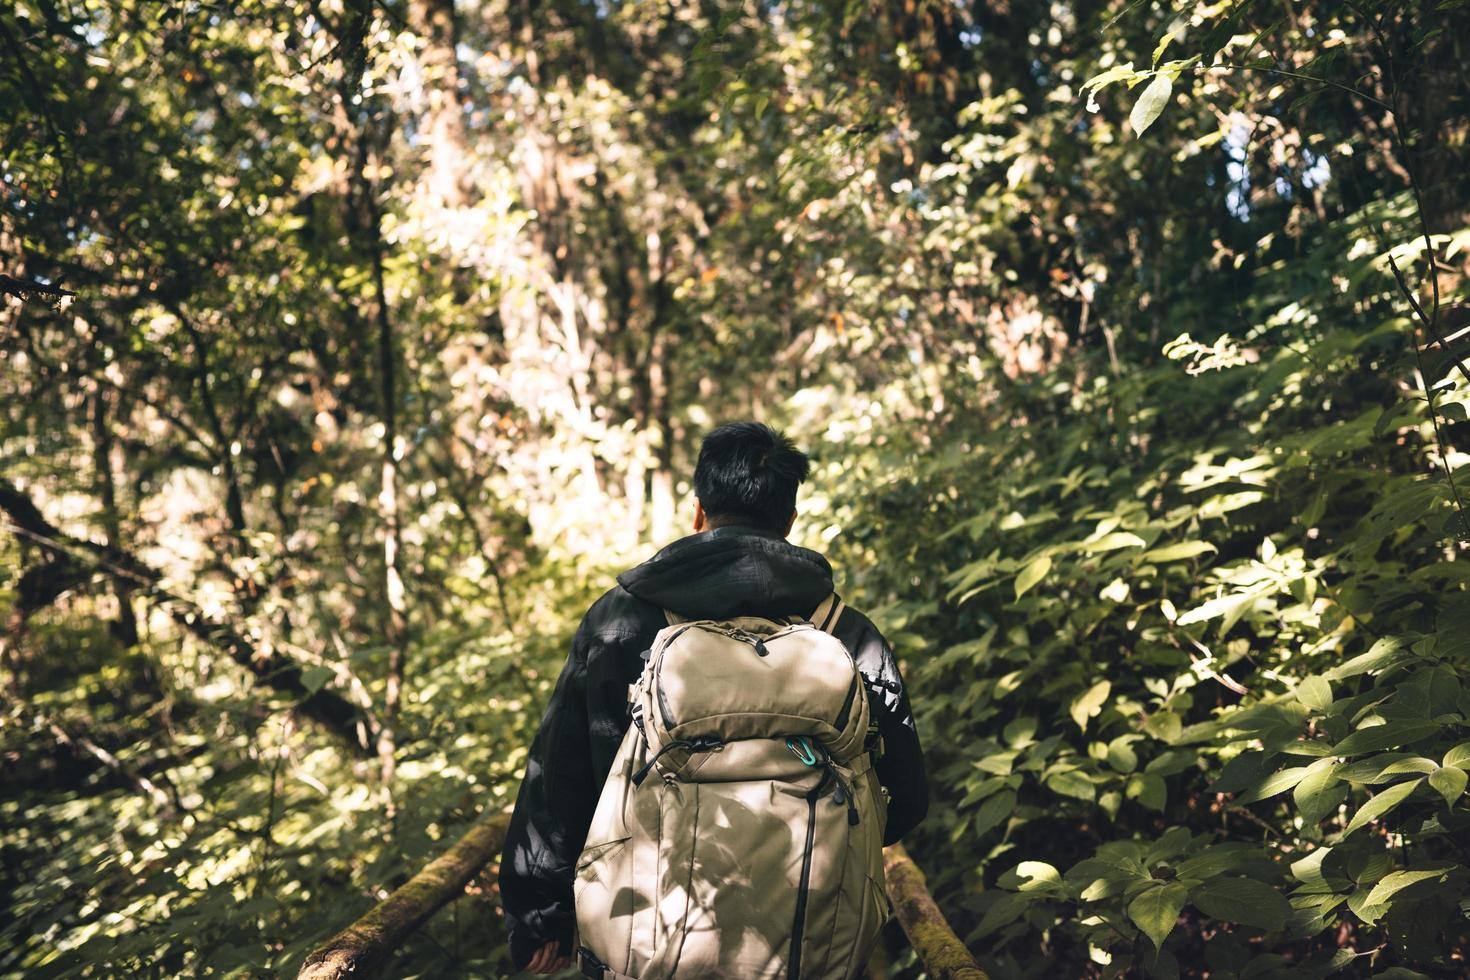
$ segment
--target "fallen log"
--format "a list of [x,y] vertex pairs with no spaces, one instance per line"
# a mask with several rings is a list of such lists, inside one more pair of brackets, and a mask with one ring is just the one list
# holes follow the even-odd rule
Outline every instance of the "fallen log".
[[382,901],[309,955],[298,975],[298,980],[358,980],[376,975],[391,953],[432,915],[462,893],[468,881],[501,851],[509,821],[508,813],[489,816]]
[[950,926],[928,891],[923,874],[900,843],[884,849],[886,889],[895,909],[896,916],[931,980],[988,980],[987,976]]
[[[394,950],[437,911],[462,894],[467,883],[501,851],[509,821],[507,813],[488,817],[376,906],[308,956],[296,980],[361,980],[376,976]],[[901,924],[931,980],[989,980],[929,896],[923,875],[900,844],[885,849],[887,890]]]

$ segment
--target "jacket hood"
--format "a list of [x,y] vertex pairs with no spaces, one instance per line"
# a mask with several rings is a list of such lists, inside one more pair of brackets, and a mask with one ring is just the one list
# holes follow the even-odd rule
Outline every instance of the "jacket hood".
[[730,618],[743,615],[764,616],[808,615],[833,591],[832,568],[821,554],[789,543],[778,533],[752,527],[729,525],[681,538],[661,550],[649,560],[617,576],[619,584],[632,595],[687,618]]

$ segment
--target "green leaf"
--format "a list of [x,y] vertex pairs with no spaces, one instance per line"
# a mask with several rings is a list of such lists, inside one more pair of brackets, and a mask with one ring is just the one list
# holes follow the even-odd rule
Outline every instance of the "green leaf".
[[1408,721],[1394,720],[1381,725],[1355,731],[1333,747],[1333,754],[1344,757],[1365,754],[1408,744],[1440,732],[1443,726],[1433,721]]
[[1333,847],[1319,847],[1303,857],[1290,864],[1292,874],[1300,881],[1305,884],[1317,884],[1324,883],[1326,879],[1321,869],[1322,864],[1326,858],[1332,851]]
[[1442,762],[1444,766],[1454,766],[1460,768],[1467,768],[1467,763],[1470,763],[1470,742],[1465,742],[1449,749],[1444,756]]
[[1345,830],[1343,836],[1348,836],[1375,820],[1389,813],[1413,792],[1423,780],[1422,778],[1394,785],[1384,790],[1372,798],[1358,810]]
[[1298,701],[1310,709],[1319,712],[1323,711],[1333,703],[1333,697],[1330,683],[1323,676],[1313,675],[1302,680],[1298,685],[1295,692]]
[[1130,902],[1127,909],[1130,920],[1153,941],[1156,948],[1161,948],[1164,941],[1175,925],[1181,911],[1189,896],[1188,888],[1177,882],[1170,882],[1144,891]]
[[312,696],[321,690],[327,682],[337,676],[334,668],[327,666],[315,666],[301,673],[301,684]]
[[1165,33],[1158,42],[1153,52],[1152,59],[1152,64],[1157,66],[1163,54],[1169,45],[1175,38],[1175,32],[1171,30]]
[[1172,92],[1172,82],[1166,74],[1156,73],[1150,83],[1145,88],[1132,108],[1129,119],[1136,136],[1141,136],[1160,115],[1165,107]]
[[1237,842],[1226,842],[1208,846],[1201,850],[1190,849],[1189,855],[1173,866],[1179,878],[1208,879],[1231,871],[1240,872],[1251,866],[1265,862],[1270,867],[1269,859],[1265,858],[1259,845]]
[[1081,547],[1082,551],[1089,554],[1115,550],[1130,547],[1143,547],[1147,544],[1144,539],[1133,533],[1120,531],[1106,534],[1095,540],[1083,543]]
[[1015,595],[1017,599],[1021,597],[1044,578],[1052,566],[1052,559],[1047,556],[1042,556],[1033,560],[1020,572],[1015,581]]
[[1213,545],[1202,541],[1185,541],[1145,551],[1142,557],[1145,562],[1160,563],[1183,560],[1196,557],[1202,554],[1216,552],[1217,548]]
[[1455,803],[1464,792],[1467,785],[1467,774],[1465,770],[1454,766],[1446,766],[1438,769],[1428,777],[1429,785],[1443,796],[1447,806],[1453,807]]
[[1375,885],[1364,901],[1365,906],[1382,905],[1404,888],[1419,882],[1432,879],[1441,879],[1447,876],[1449,869],[1422,869],[1398,871],[1388,874]]
[[1366,673],[1377,671],[1386,667],[1398,658],[1401,641],[1393,638],[1386,638],[1376,641],[1369,651],[1351,659],[1323,675],[1331,680],[1340,680]]
[[1088,79],[1081,87],[1082,91],[1096,91],[1120,81],[1132,82],[1139,74],[1134,68],[1132,61],[1120,65],[1116,65]]
[[1021,861],[1016,868],[1016,874],[1028,880],[1019,885],[1019,891],[1031,891],[1045,888],[1061,883],[1061,875],[1055,867],[1045,862],[1037,861]]
[[1143,805],[1157,811],[1162,812],[1167,802],[1167,787],[1162,777],[1149,773],[1131,775],[1126,788],[1127,797],[1136,799]]
[[975,837],[981,837],[1010,816],[1014,809],[1016,801],[1016,793],[1012,791],[1004,791],[990,797],[980,808],[976,815],[972,832]]
[[1251,803],[1266,799],[1291,789],[1303,780],[1312,769],[1312,765],[1282,770],[1271,774],[1249,789],[1237,801],[1241,803]]
[[1106,758],[1109,765],[1116,771],[1124,774],[1129,773],[1136,769],[1138,764],[1138,758],[1136,753],[1128,743],[1132,736],[1125,735],[1114,739],[1108,745]]
[[1336,773],[1337,763],[1330,760],[1320,760],[1307,768],[1307,772],[1293,790],[1293,796],[1304,825],[1313,828],[1329,815],[1345,798],[1346,790]]
[[1205,882],[1191,893],[1190,901],[1201,911],[1215,919],[1251,926],[1269,931],[1282,928],[1292,911],[1290,904],[1277,890],[1255,879],[1236,877],[1219,877]]
[[1045,780],[1045,785],[1056,793],[1090,802],[1095,799],[1095,785],[1081,773],[1075,770],[1053,774]]
[[1074,721],[1085,731],[1089,719],[1098,715],[1111,690],[1111,685],[1109,681],[1103,680],[1097,682],[1074,701],[1069,710]]

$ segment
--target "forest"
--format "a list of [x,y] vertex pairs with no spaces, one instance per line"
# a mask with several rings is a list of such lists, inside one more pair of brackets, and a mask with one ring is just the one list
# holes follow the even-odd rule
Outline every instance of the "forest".
[[945,967],[891,922],[869,977],[1448,978],[1470,976],[1470,114],[1470,13],[1464,0],[849,0],[842,2],[414,0],[22,0],[0,7],[0,977],[295,977],[314,953],[446,853],[459,876],[379,953],[382,977],[492,977],[512,974],[496,883],[497,837],[579,618],[619,573],[690,530],[699,437],[732,418],[777,424],[813,456],[791,540],[830,557],[843,598],[880,625],[901,662],[931,774],[930,810],[891,881],[928,893],[973,962]]

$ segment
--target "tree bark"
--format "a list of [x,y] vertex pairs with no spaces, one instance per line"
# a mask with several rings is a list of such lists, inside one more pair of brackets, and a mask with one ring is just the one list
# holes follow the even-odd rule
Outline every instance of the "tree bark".
[[933,980],[989,980],[969,951],[956,935],[928,892],[923,874],[900,843],[885,849],[886,890],[895,908],[896,916],[924,966],[926,974]]
[[442,907],[461,895],[468,881],[501,851],[510,817],[502,812],[485,819],[371,910],[309,955],[298,975],[298,980],[359,980],[376,975],[399,945]]

